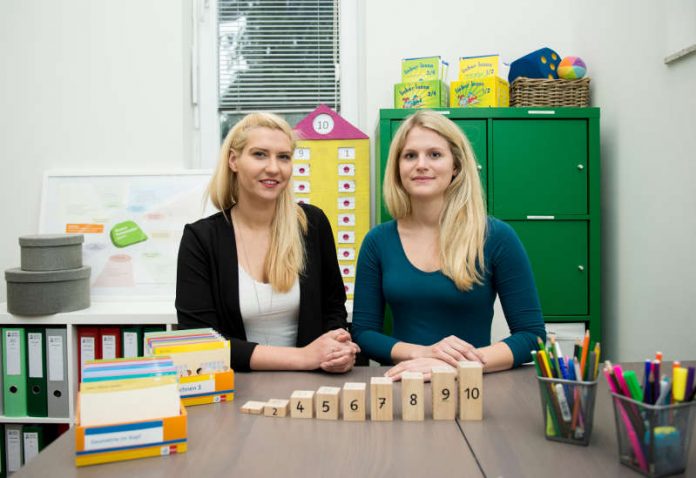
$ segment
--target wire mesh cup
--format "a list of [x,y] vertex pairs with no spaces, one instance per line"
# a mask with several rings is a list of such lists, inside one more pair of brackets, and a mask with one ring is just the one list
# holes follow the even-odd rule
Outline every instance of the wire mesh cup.
[[643,403],[612,392],[620,462],[648,477],[662,477],[686,472],[690,441],[696,412],[696,402],[692,401],[677,404],[656,406]]
[[560,379],[555,379],[537,376],[541,399],[545,438],[549,440],[585,446],[589,444],[592,430],[597,381],[576,381]]

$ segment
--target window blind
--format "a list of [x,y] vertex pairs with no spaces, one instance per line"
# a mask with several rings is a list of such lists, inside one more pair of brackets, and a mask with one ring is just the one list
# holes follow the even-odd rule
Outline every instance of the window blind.
[[218,0],[218,58],[219,110],[222,115],[236,115],[258,110],[271,110],[278,113],[307,113],[323,102],[336,110],[339,106],[340,94],[338,68],[339,61],[338,0]]

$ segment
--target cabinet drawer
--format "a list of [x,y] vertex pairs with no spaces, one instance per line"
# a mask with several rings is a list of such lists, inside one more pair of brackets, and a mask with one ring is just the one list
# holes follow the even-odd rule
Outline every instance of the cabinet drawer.
[[506,221],[514,228],[524,245],[532,266],[544,316],[583,315],[588,314],[588,286],[589,282],[588,245],[588,223],[584,221]]
[[527,119],[493,120],[493,153],[492,157],[493,195],[493,215],[503,219],[524,218],[530,215],[584,215],[588,213],[587,185],[588,171],[587,122],[581,119],[555,120]]

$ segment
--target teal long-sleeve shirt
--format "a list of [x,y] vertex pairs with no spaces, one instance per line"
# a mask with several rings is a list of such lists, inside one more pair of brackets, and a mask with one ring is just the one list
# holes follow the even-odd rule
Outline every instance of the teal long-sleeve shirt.
[[[530,360],[530,351],[536,348],[537,337],[545,338],[545,326],[530,264],[524,248],[513,229],[502,221],[489,217],[484,248],[485,271],[482,283],[465,292],[458,290],[453,281],[440,271],[424,272],[412,265],[404,252],[395,220],[377,226],[369,232],[362,243],[357,266],[352,327],[352,338],[370,358],[385,364],[392,363],[391,350],[400,341],[422,345],[431,345],[450,335],[454,335],[477,347],[489,346],[494,300],[498,294],[511,334],[504,341],[513,352],[514,367]],[[385,303],[390,306],[393,318],[393,336],[383,334]]]

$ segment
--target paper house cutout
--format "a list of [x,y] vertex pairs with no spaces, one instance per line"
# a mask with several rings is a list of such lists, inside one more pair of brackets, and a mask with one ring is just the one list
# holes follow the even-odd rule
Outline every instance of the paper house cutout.
[[[299,140],[334,140],[357,139],[370,139],[367,135],[354,126],[329,107],[322,104],[310,113],[296,125],[295,130],[298,134]],[[322,128],[315,128],[315,119],[321,115],[325,115],[329,117],[329,123],[331,126],[326,133],[322,134],[316,130]]]

